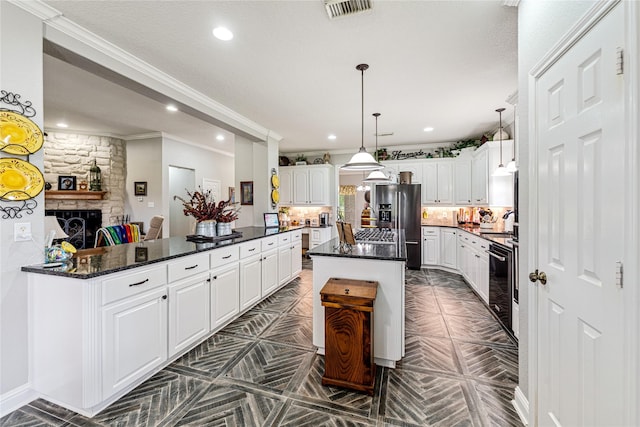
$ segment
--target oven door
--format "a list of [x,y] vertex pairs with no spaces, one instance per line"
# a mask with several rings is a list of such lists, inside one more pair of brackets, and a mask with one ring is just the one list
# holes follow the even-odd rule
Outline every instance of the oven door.
[[503,246],[496,244],[490,244],[489,249],[489,304],[491,309],[496,315],[505,328],[512,333],[512,276],[513,254],[512,250]]

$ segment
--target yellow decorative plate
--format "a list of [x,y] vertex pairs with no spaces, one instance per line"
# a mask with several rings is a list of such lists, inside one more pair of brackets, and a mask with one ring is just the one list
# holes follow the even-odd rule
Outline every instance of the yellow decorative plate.
[[27,162],[16,158],[2,158],[0,161],[0,199],[7,200],[25,200],[30,199],[38,195],[44,188],[45,181],[43,176],[39,169]]
[[24,155],[32,154],[38,151],[43,145],[43,134],[39,127],[32,121],[28,118],[16,113],[7,111],[0,111],[0,150],[11,154]]
[[279,192],[277,189],[273,189],[271,193],[271,199],[274,204],[280,203],[279,202]]
[[279,184],[280,184],[278,176],[274,174],[274,175],[271,176],[271,184],[274,189],[275,189],[279,188]]

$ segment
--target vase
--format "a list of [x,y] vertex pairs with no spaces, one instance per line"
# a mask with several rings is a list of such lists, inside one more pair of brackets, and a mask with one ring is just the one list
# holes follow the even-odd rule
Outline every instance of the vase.
[[216,222],[212,220],[207,220],[205,221],[201,221],[196,224],[196,229],[195,234],[204,236],[209,237],[216,237]]
[[218,224],[217,222],[217,232],[218,236],[230,235],[232,232],[231,223],[223,223],[219,222]]

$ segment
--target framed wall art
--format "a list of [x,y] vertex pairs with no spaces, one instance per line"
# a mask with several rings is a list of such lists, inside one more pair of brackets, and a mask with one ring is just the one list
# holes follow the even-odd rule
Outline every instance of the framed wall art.
[[139,182],[134,182],[134,195],[137,196],[146,196],[147,194],[147,182],[143,182],[137,181]]
[[69,176],[62,175],[58,176],[58,190],[68,190],[75,191],[76,189],[76,176]]
[[245,181],[240,183],[241,193],[241,205],[253,205],[253,181]]

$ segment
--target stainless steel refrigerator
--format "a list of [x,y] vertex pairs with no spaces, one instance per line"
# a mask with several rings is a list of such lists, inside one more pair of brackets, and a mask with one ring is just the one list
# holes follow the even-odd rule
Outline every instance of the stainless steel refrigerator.
[[390,184],[388,185],[376,185],[375,190],[374,208],[378,217],[378,226],[395,229],[404,229],[406,242],[407,254],[407,267],[411,269],[420,269],[422,260],[421,253],[421,184]]

